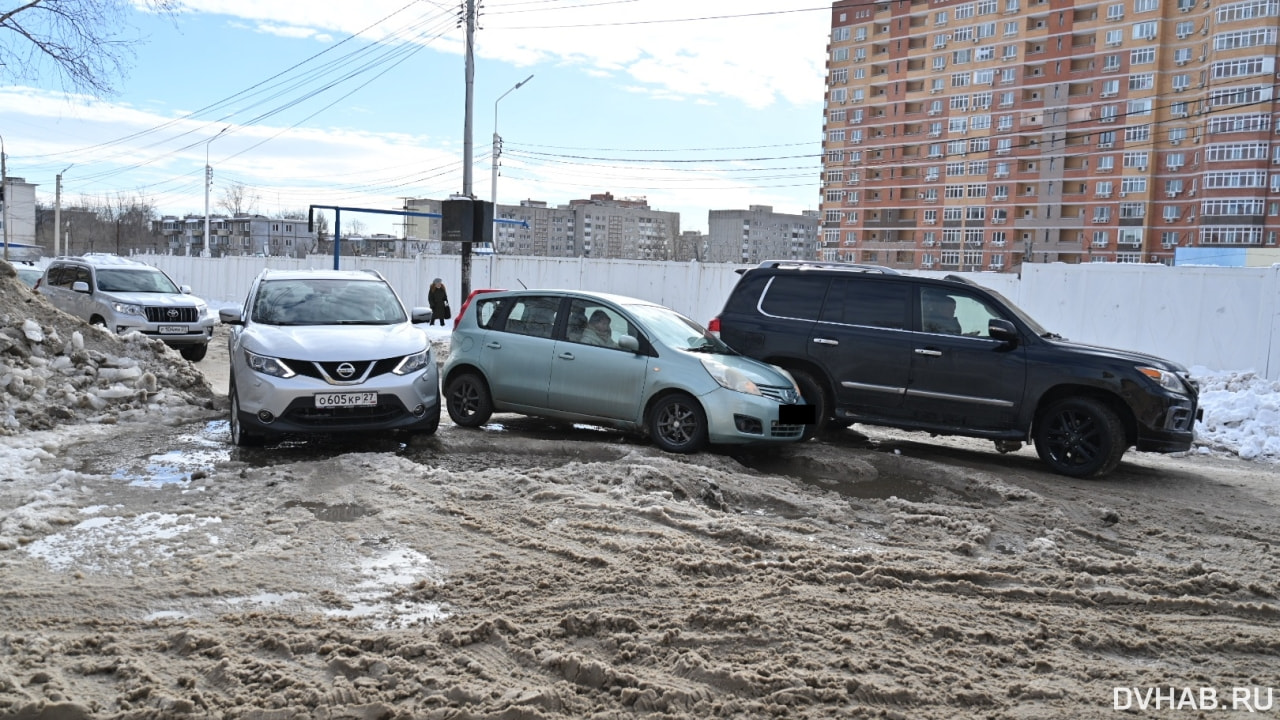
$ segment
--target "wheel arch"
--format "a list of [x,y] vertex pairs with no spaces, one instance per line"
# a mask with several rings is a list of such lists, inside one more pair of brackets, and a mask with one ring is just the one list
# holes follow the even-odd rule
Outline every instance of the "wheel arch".
[[477,375],[485,384],[487,389],[491,389],[491,385],[486,374],[476,365],[470,363],[466,363],[455,366],[449,370],[448,374],[441,377],[441,388],[447,387],[452,380],[462,374],[469,373]]
[[683,395],[688,397],[698,404],[705,417],[706,407],[695,394],[684,389],[673,387],[668,387],[652,394],[646,402],[640,421],[640,430],[646,437],[649,433],[648,428],[654,408],[662,400],[673,395]]
[[1031,438],[1045,411],[1056,402],[1068,398],[1090,398],[1100,401],[1117,415],[1124,429],[1127,447],[1132,446],[1137,442],[1137,420],[1132,410],[1120,396],[1105,389],[1086,385],[1064,384],[1049,389],[1038,400],[1031,426],[1026,435]]

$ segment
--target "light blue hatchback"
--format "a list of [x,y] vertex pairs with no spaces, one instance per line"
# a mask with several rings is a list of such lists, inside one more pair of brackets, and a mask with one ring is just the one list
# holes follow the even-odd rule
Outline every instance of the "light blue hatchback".
[[802,437],[805,423],[813,421],[812,406],[805,405],[793,379],[785,370],[738,354],[696,323],[666,307],[639,299],[584,291],[526,290],[479,294],[458,320],[442,375],[446,407],[454,423],[468,428],[483,425],[498,411],[609,426],[649,435],[662,450],[681,453],[696,452],[708,443],[723,444],[795,442]]

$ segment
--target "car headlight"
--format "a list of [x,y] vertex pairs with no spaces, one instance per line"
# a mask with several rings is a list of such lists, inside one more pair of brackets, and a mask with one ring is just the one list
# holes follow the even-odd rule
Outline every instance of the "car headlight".
[[296,373],[279,359],[254,353],[246,350],[245,354],[246,362],[251,369],[257,372],[274,377],[283,378],[293,377]]
[[393,370],[393,374],[404,375],[416,372],[428,366],[431,360],[431,354],[429,349],[421,352],[406,356],[401,361]]
[[118,302],[114,302],[113,305],[113,309],[118,313],[125,315],[131,315],[145,317],[145,314],[141,305]]
[[739,392],[758,396],[762,394],[756,384],[740,371],[709,358],[701,358],[702,365],[713,379],[724,388]]
[[1137,366],[1137,370],[1163,388],[1170,391],[1184,394],[1187,392],[1185,387],[1181,380],[1175,373],[1157,368],[1146,366]]

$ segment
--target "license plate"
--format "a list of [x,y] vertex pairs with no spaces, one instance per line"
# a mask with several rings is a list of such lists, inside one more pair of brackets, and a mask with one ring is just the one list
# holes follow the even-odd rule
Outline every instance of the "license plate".
[[159,334],[186,334],[188,331],[188,327],[183,325],[161,325],[159,328]]
[[812,405],[784,405],[779,406],[779,422],[782,424],[812,424],[816,423],[816,406]]
[[350,407],[359,407],[376,406],[378,401],[378,394],[374,392],[361,392],[357,393],[342,393],[320,394],[315,395],[315,403],[317,408]]

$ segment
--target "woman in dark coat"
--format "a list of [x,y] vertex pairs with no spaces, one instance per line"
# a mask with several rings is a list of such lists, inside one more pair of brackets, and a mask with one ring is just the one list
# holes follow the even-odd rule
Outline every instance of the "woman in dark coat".
[[433,324],[438,320],[441,326],[445,326],[445,321],[451,317],[451,313],[448,300],[447,291],[443,283],[441,278],[435,278],[432,282],[428,294],[428,302],[433,315],[431,324]]

